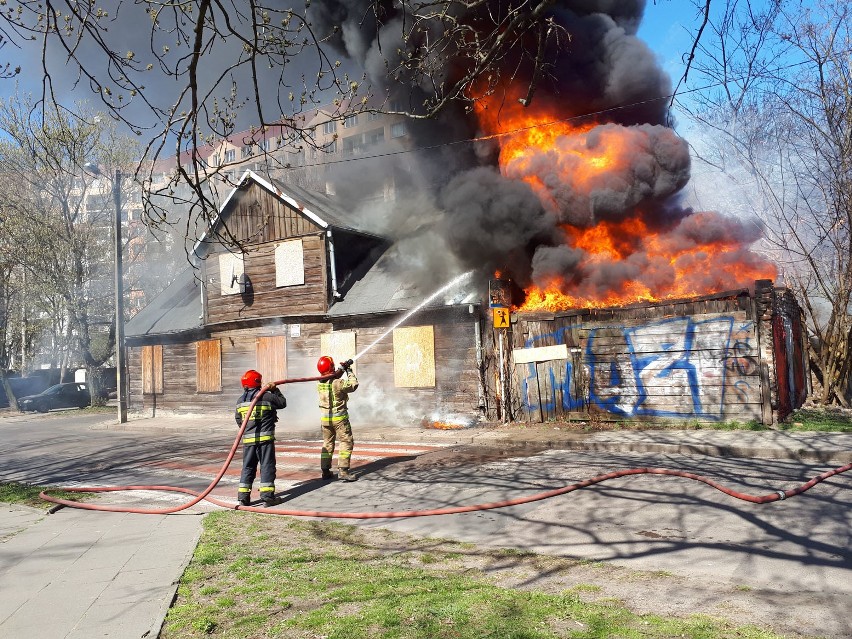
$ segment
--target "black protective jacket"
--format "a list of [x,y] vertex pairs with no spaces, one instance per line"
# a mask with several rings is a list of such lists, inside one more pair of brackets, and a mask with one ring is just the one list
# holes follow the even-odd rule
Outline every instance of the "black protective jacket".
[[[277,421],[277,410],[286,408],[286,400],[277,387],[265,392],[255,405],[244,432],[242,442],[247,445],[261,444],[274,441],[275,425]],[[246,389],[238,401],[235,413],[235,419],[238,426],[242,425],[251,404],[260,389]]]

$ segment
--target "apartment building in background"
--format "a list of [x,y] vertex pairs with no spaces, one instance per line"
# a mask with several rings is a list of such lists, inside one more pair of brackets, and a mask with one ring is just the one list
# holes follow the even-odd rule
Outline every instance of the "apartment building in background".
[[[312,191],[333,195],[335,190],[333,176],[351,162],[375,156],[386,156],[413,148],[406,116],[366,111],[341,118],[337,107],[327,106],[301,115],[298,126],[302,132],[294,134],[293,129],[280,125],[272,125],[262,130],[248,130],[233,134],[217,144],[200,149],[201,169],[212,177],[210,187],[220,194],[227,194],[246,170]],[[403,153],[392,171],[385,169],[385,178],[369,198],[392,199],[402,177],[408,169]],[[159,162],[153,176],[152,192],[166,186],[178,161],[173,157]],[[399,105],[392,102],[385,105],[388,111],[399,111]],[[187,162],[190,154],[183,154],[179,161]],[[371,171],[370,166],[365,162],[362,170]]]

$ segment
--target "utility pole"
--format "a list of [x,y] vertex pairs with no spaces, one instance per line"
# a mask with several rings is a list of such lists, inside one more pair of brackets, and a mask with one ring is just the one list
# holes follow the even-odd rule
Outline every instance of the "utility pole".
[[[114,209],[114,242],[115,312],[116,388],[119,423],[127,423],[127,392],[124,335],[123,282],[121,204],[121,185],[122,175],[120,169],[115,169],[113,188]],[[93,162],[87,162],[82,169],[95,176],[102,176],[101,172],[98,166]]]
[[122,239],[121,212],[121,183],[122,175],[120,170],[116,168],[113,189],[115,208],[115,243],[114,248],[115,286],[115,337],[116,359],[116,374],[118,409],[118,423],[127,423],[127,394],[125,356],[124,331],[123,286]]

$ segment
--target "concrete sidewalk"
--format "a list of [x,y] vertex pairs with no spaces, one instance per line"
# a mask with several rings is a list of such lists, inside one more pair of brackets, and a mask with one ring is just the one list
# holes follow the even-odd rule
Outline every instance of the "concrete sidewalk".
[[3,585],[0,600],[0,637],[9,638],[71,639],[157,637],[183,571],[191,557],[201,532],[201,514],[149,515],[87,511],[64,508],[52,515],[40,510],[3,504],[0,508],[0,580]]
[[[178,581],[192,554],[201,532],[202,509],[193,509],[169,516],[95,512],[62,508],[52,515],[30,508],[0,504],[0,637],[12,638],[34,636],[44,639],[86,639],[100,637],[155,639],[176,591]],[[356,442],[408,442],[495,447],[505,450],[554,448],[617,451],[635,451],[798,460],[835,466],[852,462],[852,433],[805,433],[693,430],[613,431],[582,433],[555,425],[494,425],[452,430],[417,427],[372,427],[355,424]],[[209,417],[163,416],[155,419],[136,416],[120,427],[110,415],[97,429],[226,431],[234,434],[233,422],[227,419],[217,420]],[[287,428],[283,426],[279,438],[319,440],[318,429]]]

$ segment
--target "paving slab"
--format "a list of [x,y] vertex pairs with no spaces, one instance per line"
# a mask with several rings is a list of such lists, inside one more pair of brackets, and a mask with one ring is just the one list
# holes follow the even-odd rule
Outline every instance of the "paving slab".
[[52,515],[36,515],[21,507],[5,505],[0,511],[0,530],[17,530],[0,545],[0,581],[6,591],[0,599],[0,637],[36,636],[42,639],[60,639],[102,637],[156,637],[173,598],[179,579],[193,552],[201,532],[201,515],[197,513],[174,515],[146,515],[61,509]]

